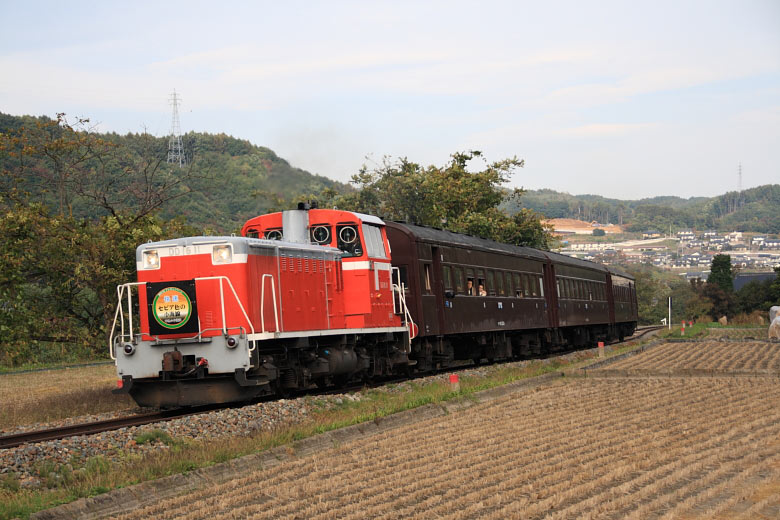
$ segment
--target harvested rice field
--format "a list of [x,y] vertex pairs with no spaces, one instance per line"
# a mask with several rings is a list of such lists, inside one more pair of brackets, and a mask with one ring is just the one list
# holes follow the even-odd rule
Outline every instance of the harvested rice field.
[[777,518],[780,514],[780,386],[775,378],[717,378],[570,379],[514,394],[327,448],[313,455],[294,457],[269,469],[257,468],[255,472],[132,512],[122,518],[270,519],[283,518],[331,519],[398,518],[636,518]]
[[764,340],[768,339],[768,327],[762,327],[734,328],[715,328],[715,327],[707,329],[707,338],[742,339],[750,338],[751,339]]
[[623,359],[610,364],[606,368],[611,370],[654,371],[670,371],[699,370],[720,373],[734,373],[747,372],[780,374],[780,343],[764,341],[735,342],[706,340],[695,342],[672,342],[656,346],[641,354]]
[[0,410],[0,431],[12,430],[17,427],[28,424],[52,421],[73,416],[129,409],[135,406],[131,399],[126,395],[116,396],[110,393],[116,383],[116,368],[112,365],[93,366],[47,370],[0,375],[0,403],[4,403]]

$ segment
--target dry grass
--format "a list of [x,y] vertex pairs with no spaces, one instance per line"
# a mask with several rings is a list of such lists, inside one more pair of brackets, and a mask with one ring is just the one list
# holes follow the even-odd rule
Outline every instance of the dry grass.
[[576,380],[481,405],[437,419],[420,422],[352,442],[263,470],[136,511],[124,518],[206,518],[216,520],[238,518],[475,518],[675,518],[774,515],[780,508],[780,385],[762,379]]
[[115,396],[109,392],[115,387],[116,378],[116,368],[111,365],[52,370],[15,374],[0,375],[0,422],[0,430],[5,431],[27,424],[51,421],[74,416],[97,413],[129,408],[133,406],[132,400],[127,396]]
[[612,363],[604,368],[620,370],[709,370],[726,373],[732,371],[759,371],[780,372],[780,344],[761,341],[749,342],[727,342],[702,340],[694,343],[669,343],[657,346],[647,352]]

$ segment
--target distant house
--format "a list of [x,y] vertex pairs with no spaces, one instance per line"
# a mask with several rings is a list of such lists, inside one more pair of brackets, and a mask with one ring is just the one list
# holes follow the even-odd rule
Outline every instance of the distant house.
[[691,230],[681,230],[683,231],[678,231],[677,234],[678,239],[685,241],[689,241],[695,239],[695,233]]
[[702,238],[707,239],[712,238],[710,237],[715,237],[717,236],[717,232],[715,231],[709,230],[711,231],[706,231],[702,234]]
[[754,236],[751,241],[751,245],[755,245],[759,246],[763,245],[766,240],[766,237],[762,236]]
[[644,239],[660,238],[662,235],[659,231],[651,230],[643,232],[642,237]]
[[780,239],[766,239],[762,245],[762,249],[780,249]]

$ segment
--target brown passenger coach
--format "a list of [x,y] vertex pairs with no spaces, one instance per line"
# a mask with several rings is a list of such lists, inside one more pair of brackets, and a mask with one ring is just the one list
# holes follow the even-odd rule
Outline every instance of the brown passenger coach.
[[420,363],[444,364],[451,359],[497,359],[545,354],[566,348],[583,347],[602,341],[621,339],[633,333],[637,320],[635,281],[633,277],[618,269],[545,251],[510,245],[438,229],[388,221],[386,227],[393,260],[411,314],[420,331],[412,352]]

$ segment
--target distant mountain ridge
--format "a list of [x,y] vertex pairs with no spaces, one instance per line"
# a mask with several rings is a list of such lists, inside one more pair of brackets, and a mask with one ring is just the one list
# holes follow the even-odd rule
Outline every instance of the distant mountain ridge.
[[547,218],[569,218],[622,225],[629,231],[644,231],[649,229],[668,230],[670,225],[675,230],[687,228],[733,230],[766,233],[780,233],[780,184],[770,184],[738,192],[731,192],[715,197],[691,197],[687,199],[674,196],[660,196],[635,200],[622,200],[593,195],[573,195],[547,189],[527,191],[519,200],[519,204],[508,203],[505,207],[511,213],[527,208],[541,213]]
[[[190,181],[188,187],[192,192],[164,207],[161,212],[162,218],[184,217],[187,223],[201,229],[209,228],[215,232],[233,232],[249,218],[273,210],[299,195],[318,194],[327,189],[343,192],[354,189],[347,185],[293,166],[270,149],[224,134],[190,132],[181,137],[188,157],[206,178]],[[98,133],[97,136],[130,150],[131,156],[138,158],[145,155],[166,158],[169,138],[131,133],[121,135],[114,133]],[[14,116],[0,113],[0,132],[5,133],[52,119],[44,117]],[[76,214],[83,216],[97,215],[95,208],[77,207]],[[37,189],[33,178],[26,186],[32,191]],[[37,194],[45,200],[53,196],[44,191]],[[0,155],[0,168],[5,167],[4,158]],[[122,165],[116,164],[117,171]]]

